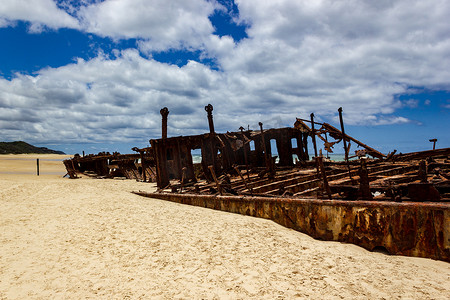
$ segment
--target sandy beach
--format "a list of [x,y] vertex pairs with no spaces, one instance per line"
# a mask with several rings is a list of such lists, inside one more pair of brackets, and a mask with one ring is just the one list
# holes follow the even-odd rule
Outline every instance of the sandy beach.
[[[66,171],[60,160],[69,156],[49,155],[0,155],[0,299],[249,299],[450,299],[450,264],[429,259],[395,256],[369,252],[355,245],[320,241],[267,220],[141,197],[130,193],[134,190],[153,191],[156,185],[128,180],[105,180],[85,178],[73,180],[62,178]],[[36,176],[36,158],[40,159],[41,176]]]

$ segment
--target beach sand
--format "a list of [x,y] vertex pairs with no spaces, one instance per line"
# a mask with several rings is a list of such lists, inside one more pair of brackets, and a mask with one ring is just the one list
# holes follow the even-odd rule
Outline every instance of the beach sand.
[[[142,197],[129,193],[134,190],[153,191],[156,185],[128,180],[108,180],[84,178],[73,180],[61,177],[66,173],[60,161],[45,161],[41,166],[41,176],[35,176],[36,155],[15,156],[3,155],[0,159],[0,299],[84,299],[88,298],[111,299],[292,299],[296,298],[333,299],[450,299],[450,264],[429,259],[395,256],[369,252],[355,245],[314,240],[310,237],[267,220]],[[65,157],[50,155],[44,158],[40,155],[39,159],[60,159]]]

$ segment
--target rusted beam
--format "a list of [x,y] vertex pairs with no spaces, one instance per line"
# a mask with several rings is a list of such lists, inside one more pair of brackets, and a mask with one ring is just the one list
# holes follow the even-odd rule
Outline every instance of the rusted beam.
[[[311,120],[308,120],[300,118],[295,118],[298,120],[306,122],[311,122]],[[319,122],[314,122],[314,124],[322,126],[324,124]]]
[[249,168],[248,160],[247,147],[248,147],[244,141],[245,141],[244,129],[242,126],[238,129],[240,129],[242,136],[243,146],[242,144],[242,149],[244,153],[244,157],[246,168],[247,176],[249,180],[250,173],[249,175]]
[[315,158],[317,162],[321,172],[323,183],[324,189],[327,194],[329,199],[331,200],[332,198],[331,191],[329,186],[327,177],[323,162],[323,157],[321,156]]
[[313,180],[317,178],[316,174],[311,174],[309,175],[297,175],[293,177],[283,178],[280,180],[275,181],[271,182],[263,181],[260,182],[261,184],[255,187],[253,187],[254,191],[260,193],[264,193],[270,191],[278,190],[282,187],[287,187],[294,184],[298,184],[306,181]]
[[274,169],[272,159],[270,154],[268,151],[266,143],[265,138],[263,127],[263,123],[261,122],[259,122],[261,137],[262,142],[264,151],[265,163],[267,170],[269,173],[269,177],[273,177],[274,176],[273,171],[274,173]]
[[[383,176],[387,177],[385,181],[389,181],[388,176],[393,176],[410,172],[414,170],[417,170],[417,165],[411,164],[407,165],[405,165],[399,166],[395,165],[387,166],[380,166],[372,168],[369,168],[370,175],[369,178],[370,180],[378,178],[379,176]],[[349,179],[351,180],[347,180],[339,182],[339,184],[351,184],[353,180]]]
[[311,113],[310,118],[311,116],[311,136],[314,149],[315,158],[316,156],[317,158],[318,154],[316,142],[316,132],[314,128],[314,113]]
[[223,195],[222,187],[221,187],[220,183],[219,183],[215,173],[214,169],[212,165],[211,165],[207,167],[209,168],[209,169],[216,185],[218,190],[221,196],[222,195]]
[[246,189],[250,191],[251,195],[253,195],[253,190],[248,186],[247,182],[241,173],[238,167],[236,166],[234,166],[234,168],[237,173],[242,180],[246,188]]
[[421,183],[426,183],[428,182],[427,177],[427,167],[426,162],[425,160],[421,160],[419,163],[418,177],[419,177]]
[[348,151],[349,153],[347,146],[346,135],[345,135],[343,119],[342,112],[342,107],[339,107],[338,111],[339,113],[339,117],[341,129],[343,140],[345,155],[345,161],[348,162]]
[[359,199],[368,200],[374,199],[370,190],[370,185],[369,174],[366,163],[366,159],[360,159],[360,162],[361,166],[359,172],[358,172],[360,184],[359,191]]
[[371,147],[352,137],[344,133],[344,134],[339,130],[333,126],[327,123],[323,123],[323,127],[332,133],[336,133],[342,137],[344,137],[345,136],[347,140],[350,140],[354,142],[360,146],[368,150],[370,155],[377,158],[381,158],[385,157],[385,155]]
[[402,153],[394,155],[393,155],[391,160],[394,161],[405,161],[417,159],[422,159],[430,157],[441,156],[446,156],[450,155],[450,148],[440,148],[442,149],[431,150],[416,152],[401,154]]

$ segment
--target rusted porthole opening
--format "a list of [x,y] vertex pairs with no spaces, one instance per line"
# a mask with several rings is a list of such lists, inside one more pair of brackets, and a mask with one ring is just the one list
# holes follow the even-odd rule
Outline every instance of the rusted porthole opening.
[[372,252],[376,252],[381,253],[386,255],[390,255],[390,252],[383,246],[377,246],[373,248],[372,251]]

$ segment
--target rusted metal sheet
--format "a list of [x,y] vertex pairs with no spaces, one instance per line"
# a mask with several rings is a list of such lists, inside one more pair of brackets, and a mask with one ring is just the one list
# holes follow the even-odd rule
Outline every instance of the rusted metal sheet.
[[370,251],[382,247],[392,254],[431,258],[450,262],[450,203],[405,203],[366,201],[346,201],[284,198],[272,198],[233,196],[222,196],[187,194],[133,192],[138,195],[235,213],[263,218],[270,219],[282,225],[307,234],[317,239],[337,241],[351,243],[361,246]]
[[403,153],[393,155],[389,160],[390,161],[398,162],[415,160],[422,159],[426,159],[430,157],[437,157],[441,156],[444,157],[448,157],[450,154],[450,148],[441,148],[443,149],[438,149],[423,151],[409,153],[401,154]]
[[[212,182],[213,178],[211,174],[210,165],[213,168],[215,175],[219,177],[225,174],[233,173],[235,175],[235,166],[237,166],[248,175],[251,169],[256,170],[273,177],[275,168],[274,163],[275,158],[272,157],[271,140],[278,146],[278,167],[294,167],[293,155],[303,162],[308,160],[306,135],[294,128],[284,128],[263,130],[261,125],[261,130],[257,132],[242,129],[238,132],[228,132],[224,134],[215,133],[212,112],[214,108],[210,104],[205,107],[207,115],[210,132],[204,134],[185,137],[175,137],[150,140],[154,154],[156,166],[158,188],[164,188],[170,185],[172,180],[180,181],[183,177],[183,167],[187,171],[184,180],[195,184],[199,178]],[[202,158],[201,163],[202,173],[198,179],[195,175],[195,169],[190,151],[200,149]],[[296,141],[297,147],[292,147],[292,140]],[[254,146],[252,150],[250,144]]]

